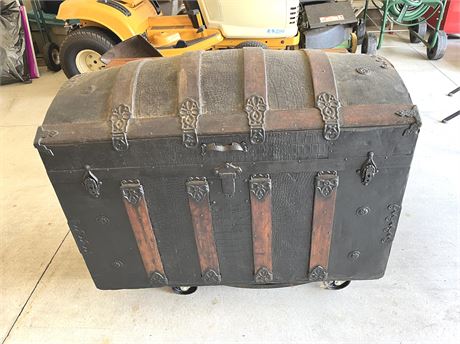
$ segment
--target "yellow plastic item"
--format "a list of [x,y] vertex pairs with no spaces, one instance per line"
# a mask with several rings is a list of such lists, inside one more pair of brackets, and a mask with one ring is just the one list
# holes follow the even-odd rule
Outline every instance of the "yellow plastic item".
[[130,11],[131,15],[127,16],[120,11],[110,6],[100,3],[95,0],[65,0],[59,7],[57,18],[63,20],[75,19],[80,20],[81,26],[92,26],[105,27],[116,35],[123,41],[135,35],[144,33],[149,25],[149,18],[158,16],[154,7],[146,0],[131,0],[118,3]]

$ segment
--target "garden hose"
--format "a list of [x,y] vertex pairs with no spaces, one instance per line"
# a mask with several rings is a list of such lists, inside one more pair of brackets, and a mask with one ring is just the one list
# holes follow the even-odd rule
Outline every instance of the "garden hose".
[[[431,0],[381,0],[384,2],[381,4],[377,4],[375,0],[371,0],[375,7],[382,11],[383,11],[385,6],[384,4],[386,1],[390,2],[388,9],[388,18],[393,22],[399,25],[408,26],[414,25],[414,22],[420,22],[425,21],[432,17],[438,10],[442,3],[442,0],[435,1]],[[428,18],[423,18],[430,8],[434,9]],[[418,19],[422,18],[422,20]]]

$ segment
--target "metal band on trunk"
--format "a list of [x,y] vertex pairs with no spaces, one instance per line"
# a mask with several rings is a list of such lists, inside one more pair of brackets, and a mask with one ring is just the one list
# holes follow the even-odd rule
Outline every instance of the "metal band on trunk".
[[142,61],[136,65],[134,64],[120,69],[117,75],[113,88],[111,100],[112,103],[111,112],[108,120],[111,128],[111,136],[113,149],[119,152],[123,152],[127,151],[129,147],[128,136],[128,131],[129,125],[133,118],[134,117],[135,107],[134,97],[140,71],[145,62],[146,61]]
[[201,86],[200,77],[201,73],[200,69],[201,65],[201,51],[197,51],[184,54],[181,58],[178,82],[179,86],[178,93],[179,104],[178,105],[178,114],[180,121],[182,131],[183,143],[187,148],[194,148],[198,146],[198,129],[199,119],[202,114]]
[[336,83],[333,70],[327,54],[318,50],[305,50],[306,55],[308,56],[316,106],[320,112],[324,122],[324,131],[323,135],[326,140],[337,140],[340,134],[340,112],[341,104],[338,98]]
[[143,187],[138,180],[123,180],[120,187],[122,194],[123,200],[128,216],[147,275],[152,286],[161,286],[168,283],[164,270],[160,254],[157,246],[157,242],[151,222],[147,205],[145,200]]
[[311,246],[309,264],[309,270],[308,277],[310,281],[315,281],[326,280],[328,275],[329,257],[335,210],[336,196],[339,180],[336,171],[324,171],[317,174],[315,181],[315,191],[313,211],[312,231],[311,240]]
[[244,94],[245,98],[244,109],[247,114],[249,127],[250,127],[250,142],[253,144],[262,144],[265,140],[265,117],[268,110],[267,81],[264,49],[260,48],[243,48],[244,62]]
[[252,216],[253,249],[254,261],[254,269],[255,281],[258,283],[269,283],[273,281],[272,254],[272,196],[271,192],[272,186],[271,180],[269,175],[252,175],[249,181],[250,187],[251,210]]
[[186,186],[190,210],[195,236],[201,270],[202,274],[202,278],[206,283],[215,284],[221,282],[221,276],[216,246],[213,233],[212,218],[209,200],[209,185],[206,178],[192,178],[186,182]]

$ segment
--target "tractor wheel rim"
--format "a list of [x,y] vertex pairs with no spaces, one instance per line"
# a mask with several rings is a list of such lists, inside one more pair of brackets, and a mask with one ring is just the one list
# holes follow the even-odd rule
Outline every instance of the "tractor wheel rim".
[[102,55],[93,50],[89,49],[85,49],[80,51],[77,55],[75,60],[77,69],[80,73],[84,73],[96,71],[103,69],[105,66],[100,59]]

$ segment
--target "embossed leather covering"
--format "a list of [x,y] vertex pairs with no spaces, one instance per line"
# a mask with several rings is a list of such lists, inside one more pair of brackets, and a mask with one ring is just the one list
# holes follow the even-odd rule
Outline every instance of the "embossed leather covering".
[[375,56],[294,51],[273,51],[254,49],[196,52],[184,56],[136,61],[121,67],[75,77],[65,83],[54,100],[36,137],[35,142],[79,248],[98,288],[105,289],[154,287],[165,285],[232,285],[261,287],[271,285],[283,286],[322,280],[374,279],[383,276],[396,229],[405,187],[420,125],[418,114],[401,79],[388,61]]

